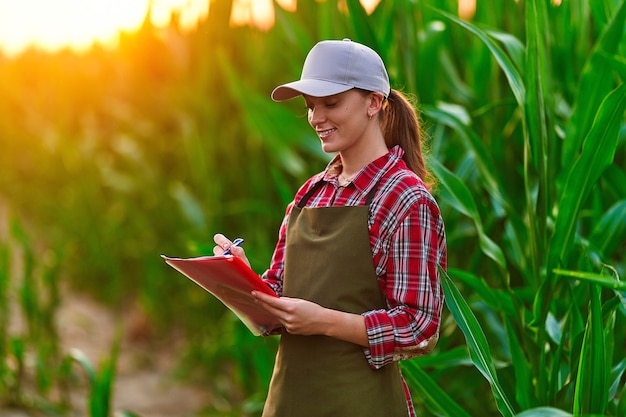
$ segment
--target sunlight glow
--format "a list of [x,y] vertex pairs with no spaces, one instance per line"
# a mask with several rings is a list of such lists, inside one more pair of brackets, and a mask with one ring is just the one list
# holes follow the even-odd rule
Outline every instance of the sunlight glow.
[[238,26],[251,25],[263,31],[270,29],[274,24],[274,7],[273,0],[234,0],[233,3],[231,12],[230,21],[230,26]]
[[0,47],[6,54],[15,54],[29,46],[54,51],[68,46],[76,50],[86,50],[96,41],[108,46],[117,42],[120,31],[133,31],[139,28],[145,19],[150,2],[152,7],[151,20],[156,27],[164,27],[169,23],[171,11],[179,11],[182,29],[194,27],[198,20],[208,15],[209,1],[205,0],[53,0],[0,0]]
[[459,17],[465,20],[471,20],[475,16],[476,10],[476,0],[459,0],[458,5],[458,11]]
[[[107,46],[116,46],[121,32],[133,32],[140,28],[150,11],[149,20],[156,28],[166,27],[169,23],[173,12],[177,13],[181,29],[188,30],[196,27],[198,22],[208,17],[210,0],[0,0],[0,50],[5,54],[11,55],[16,54],[30,46],[49,51],[53,51],[68,47],[78,51],[88,50],[95,42]],[[230,21],[231,26],[249,25],[263,31],[269,30],[275,24],[275,6],[273,0],[233,0]],[[464,18],[475,12],[475,0],[459,0],[459,14]],[[298,0],[275,0],[278,6],[289,12],[296,12]],[[366,12],[370,15],[382,0],[360,0]]]
[[372,13],[378,5],[379,4],[381,0],[361,0],[361,4],[365,10],[368,15]]
[[279,5],[284,9],[287,11],[291,12],[295,12],[297,9],[297,0],[276,0]]
[[158,27],[163,27],[167,26],[170,20],[170,15],[172,11],[176,11],[180,13],[180,23],[182,28],[186,29],[190,29],[196,26],[199,20],[206,18],[209,12],[209,0],[152,0],[151,8],[151,22]]

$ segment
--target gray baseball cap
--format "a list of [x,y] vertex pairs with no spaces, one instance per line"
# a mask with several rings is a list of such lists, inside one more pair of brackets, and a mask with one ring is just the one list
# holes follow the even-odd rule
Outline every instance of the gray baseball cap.
[[366,46],[348,39],[341,40],[328,40],[317,43],[308,54],[305,60],[300,80],[278,86],[272,91],[271,96],[274,101],[285,101],[303,94],[318,97],[323,97],[341,93],[354,88],[358,88],[369,91],[382,93],[387,98],[390,92],[389,78],[384,64],[380,56],[373,50]]

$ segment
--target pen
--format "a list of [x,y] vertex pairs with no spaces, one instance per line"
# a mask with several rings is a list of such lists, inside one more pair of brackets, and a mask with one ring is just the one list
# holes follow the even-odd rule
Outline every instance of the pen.
[[234,246],[240,246],[243,244],[244,240],[243,238],[236,238],[233,242],[231,246],[232,247],[230,247],[224,251],[223,255],[227,255],[231,254],[231,248]]

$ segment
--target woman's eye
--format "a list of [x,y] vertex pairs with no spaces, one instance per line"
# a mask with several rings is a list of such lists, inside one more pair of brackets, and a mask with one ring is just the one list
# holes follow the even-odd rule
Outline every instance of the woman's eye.
[[[336,102],[329,102],[327,103],[319,104],[320,107],[331,108],[332,108],[336,107],[338,103]],[[315,106],[311,104],[312,105],[305,105],[307,112],[311,112],[315,110]]]

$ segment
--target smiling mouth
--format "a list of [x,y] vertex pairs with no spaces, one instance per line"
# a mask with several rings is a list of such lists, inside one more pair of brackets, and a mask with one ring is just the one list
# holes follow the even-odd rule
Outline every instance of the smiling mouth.
[[320,139],[324,139],[337,130],[338,129],[334,128],[332,129],[317,131],[317,133],[320,138]]

